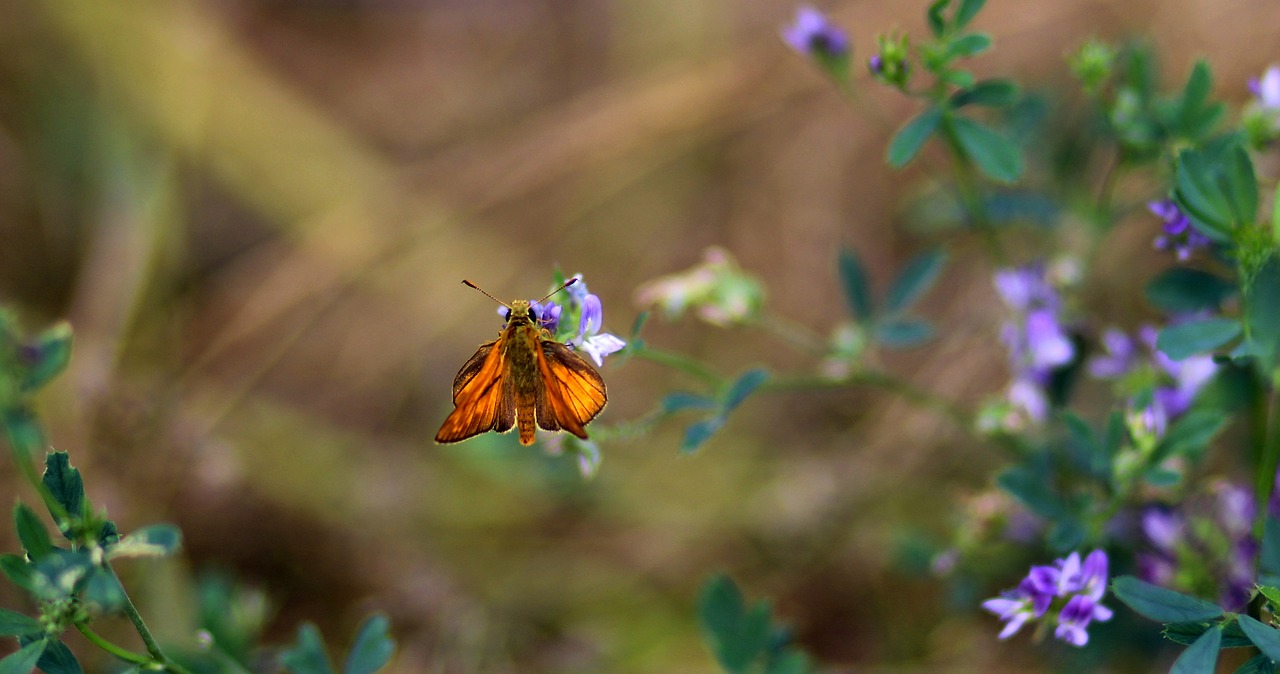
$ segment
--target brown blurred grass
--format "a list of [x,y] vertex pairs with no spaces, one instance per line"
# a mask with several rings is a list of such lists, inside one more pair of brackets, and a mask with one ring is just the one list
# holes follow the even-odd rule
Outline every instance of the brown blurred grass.
[[[945,532],[957,499],[982,487],[999,458],[946,423],[872,390],[758,396],[698,457],[677,457],[677,427],[639,441],[606,445],[601,476],[585,485],[536,454],[487,438],[444,449],[431,444],[455,369],[497,326],[491,305],[456,282],[467,276],[503,297],[541,291],[554,265],[582,273],[605,301],[609,328],[624,331],[636,312],[627,302],[639,282],[692,264],[706,245],[723,245],[766,282],[771,310],[823,333],[841,318],[833,261],[838,246],[856,246],[880,283],[928,239],[907,234],[899,209],[921,175],[892,173],[881,162],[887,137],[912,104],[861,82],[888,122],[858,113],[776,38],[791,3],[250,2],[48,0],[0,3],[8,20],[0,29],[0,300],[20,306],[33,323],[66,315],[78,333],[73,367],[42,403],[54,440],[86,473],[90,495],[127,528],[166,518],[184,527],[190,566],[226,565],[280,601],[275,638],[310,618],[340,642],[368,609],[388,610],[402,647],[396,672],[711,671],[692,613],[697,584],[713,570],[729,569],[753,596],[769,596],[823,663],[891,671],[1012,671],[1032,662],[1030,649],[994,645],[992,620],[948,612],[935,586],[893,572],[891,546],[906,529]],[[993,3],[977,21],[998,43],[976,66],[981,74],[1012,75],[1034,87],[1069,86],[1062,55],[1088,36],[1150,35],[1166,57],[1166,83],[1181,79],[1194,55],[1213,59],[1219,95],[1241,99],[1244,79],[1273,59],[1274,9],[1270,2]],[[944,328],[944,339],[889,363],[911,380],[971,404],[1004,384],[986,263],[979,247],[959,241],[943,284],[922,308]],[[653,321],[649,342],[691,351],[730,371],[756,364],[805,369],[813,364],[766,336]],[[1135,307],[1108,298],[1137,290],[1143,274],[1129,260],[1146,245],[1145,223],[1123,224],[1096,265],[1103,280],[1087,290],[1117,319]],[[605,370],[613,400],[602,422],[634,418],[686,380],[639,362]],[[865,58],[875,32],[897,26],[919,35],[924,3],[869,2],[828,5]]]

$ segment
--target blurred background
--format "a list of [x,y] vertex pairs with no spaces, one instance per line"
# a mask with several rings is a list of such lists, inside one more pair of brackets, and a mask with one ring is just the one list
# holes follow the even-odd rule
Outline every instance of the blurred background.
[[[886,141],[917,104],[858,75],[854,106],[778,37],[797,5],[781,1],[589,2],[578,0],[0,0],[0,299],[34,329],[65,317],[77,333],[72,365],[40,402],[54,445],[84,471],[89,497],[127,530],[159,520],[178,523],[186,538],[181,561],[121,564],[124,580],[165,639],[189,642],[198,578],[221,572],[262,602],[268,640],[288,642],[301,620],[315,621],[338,649],[368,611],[386,611],[400,646],[394,672],[713,672],[694,614],[698,587],[711,572],[727,570],[752,598],[769,597],[802,646],[830,671],[1022,671],[1053,668],[1066,647],[994,640],[999,625],[976,602],[1022,576],[1024,559],[991,570],[1000,585],[956,589],[909,560],[913,540],[944,543],[987,486],[1002,457],[945,420],[875,389],[757,394],[697,456],[679,455],[679,423],[637,439],[605,443],[599,476],[584,482],[572,461],[494,435],[447,447],[433,444],[457,368],[501,325],[492,302],[457,283],[467,277],[503,299],[540,296],[556,268],[583,275],[604,303],[606,329],[625,335],[637,313],[634,288],[650,278],[688,268],[718,244],[765,283],[769,312],[823,335],[846,317],[833,262],[840,246],[856,248],[881,288],[908,257],[941,239],[911,226],[907,204],[926,176],[884,167]],[[1275,2],[1204,0],[1028,3],[992,0],[974,25],[995,37],[996,49],[973,63],[978,76],[1009,76],[1069,107],[1076,92],[1063,59],[1086,38],[1148,37],[1164,56],[1166,88],[1179,87],[1196,56],[1212,59],[1218,96],[1242,102],[1247,78],[1279,58],[1280,16]],[[1001,313],[981,246],[957,239],[941,283],[921,305],[943,336],[883,365],[972,409],[1008,384],[996,335]],[[650,345],[700,356],[728,375],[756,366],[804,374],[818,363],[767,333],[653,319],[644,332]],[[1138,213],[1112,230],[1083,292],[1117,320],[1143,310],[1139,288],[1161,261],[1140,262],[1159,223]],[[605,365],[611,403],[597,425],[640,418],[667,392],[694,384],[674,371],[638,360]],[[925,2],[870,1],[821,4],[851,35],[858,65],[874,50],[874,34],[896,28],[922,36]],[[2,469],[0,487],[35,502],[10,469]],[[101,629],[128,644],[129,632],[119,619]],[[9,527],[0,527],[0,548],[18,549]],[[17,608],[25,600],[5,588],[2,605]],[[82,648],[90,672],[109,670]]]

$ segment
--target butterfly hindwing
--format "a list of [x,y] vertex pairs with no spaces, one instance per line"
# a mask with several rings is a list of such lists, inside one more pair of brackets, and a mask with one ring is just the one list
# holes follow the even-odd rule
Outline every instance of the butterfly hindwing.
[[605,406],[607,398],[604,382],[593,366],[565,345],[551,340],[542,340],[539,359],[543,385],[539,393],[539,425],[548,430],[556,430],[555,425],[585,440],[587,436],[584,426],[594,418]]

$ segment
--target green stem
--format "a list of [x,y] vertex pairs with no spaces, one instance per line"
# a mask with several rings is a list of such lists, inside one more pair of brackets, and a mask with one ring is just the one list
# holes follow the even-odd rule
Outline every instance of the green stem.
[[975,229],[980,233],[987,248],[997,266],[1003,267],[1008,265],[1008,257],[991,223],[987,209],[981,195],[973,165],[956,138],[944,116],[943,135],[953,160],[956,190],[962,205],[968,214]]
[[[129,596],[127,592],[123,592],[125,613],[133,624],[151,657],[151,661],[163,667],[174,674],[192,674],[190,671],[178,664],[173,662],[165,655]],[[119,581],[118,577],[109,563],[104,563],[103,567],[123,590],[123,586]]]
[[1256,502],[1259,506],[1253,528],[1256,540],[1261,541],[1263,537],[1267,515],[1267,507],[1274,487],[1277,469],[1280,464],[1280,397],[1274,390],[1274,381],[1266,411],[1267,417],[1261,454],[1259,458],[1259,469],[1256,479]]
[[665,351],[646,346],[629,352],[632,357],[656,363],[676,369],[701,379],[717,387],[723,384],[723,379],[706,365],[696,359],[677,353]]
[[812,355],[821,357],[828,353],[827,344],[823,338],[801,325],[778,316],[764,315],[750,324],[753,326],[763,330]]
[[74,627],[89,641],[103,650],[122,660],[136,664],[145,665],[153,662],[152,658],[131,651],[109,641],[92,630],[87,624],[77,623]]

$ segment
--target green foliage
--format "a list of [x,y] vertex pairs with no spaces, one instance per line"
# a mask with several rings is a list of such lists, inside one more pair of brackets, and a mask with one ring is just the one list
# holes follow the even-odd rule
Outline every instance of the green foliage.
[[1170,623],[1195,622],[1212,620],[1222,615],[1222,609],[1210,602],[1151,584],[1131,576],[1122,576],[1115,579],[1112,585],[1112,590],[1121,601],[1140,614],[1155,621]]
[[1257,183],[1248,154],[1236,138],[1231,137],[1202,149],[1188,149],[1180,152],[1173,197],[1178,206],[1200,232],[1211,239],[1222,242],[1230,241],[1241,227],[1254,222],[1257,212]]
[[1262,623],[1247,615],[1240,615],[1236,620],[1251,642],[1256,646],[1266,655],[1273,660],[1280,661],[1280,631],[1273,627]]
[[884,299],[877,303],[863,264],[854,250],[841,250],[838,260],[838,269],[849,308],[855,320],[863,324],[875,343],[890,348],[907,348],[919,345],[933,337],[935,330],[926,320],[902,315],[926,292],[935,284],[947,259],[943,250],[929,250],[911,259],[893,281]]
[[1185,267],[1173,267],[1159,274],[1146,285],[1145,292],[1148,301],[1158,309],[1171,314],[1194,313],[1204,311],[1218,311],[1224,302],[1238,291],[1234,282],[1209,272]]
[[48,643],[48,639],[41,639],[24,645],[17,651],[0,660],[0,674],[30,674],[42,657]]
[[6,609],[0,609],[0,636],[17,636],[40,633],[43,629],[39,621],[19,613]]
[[[61,641],[50,638],[44,638],[29,641],[34,644],[45,643],[43,651],[36,664],[38,668],[46,674],[84,674],[84,670],[70,649]],[[20,643],[27,640],[20,638]]]
[[[396,646],[387,634],[388,622],[384,616],[374,615],[366,619],[359,629],[341,674],[373,674],[389,662]],[[308,622],[299,629],[298,637],[294,644],[280,654],[280,664],[292,674],[335,674],[325,648],[324,642],[319,630]]]
[[979,122],[957,115],[952,115],[945,118],[946,123],[945,127],[955,139],[967,158],[971,160],[983,173],[994,180],[1001,182],[1012,182],[1021,177],[1023,170],[1023,163],[1021,151],[1015,143]]
[[108,559],[113,559],[125,557],[158,557],[170,555],[177,549],[181,541],[181,532],[176,526],[168,524],[156,524],[141,528],[121,538],[117,544],[112,547],[108,554]]
[[680,451],[687,453],[695,452],[711,438],[727,421],[729,414],[740,405],[769,378],[768,371],[758,368],[747,371],[731,383],[714,399],[694,394],[686,393],[669,395],[664,400],[662,408],[667,413],[685,410],[712,410],[710,415],[686,427]]
[[19,502],[14,511],[15,527],[20,541],[29,558],[34,562],[38,562],[51,554],[54,549],[51,538],[37,514],[29,507]]
[[78,469],[71,466],[67,452],[51,452],[46,455],[45,470],[42,481],[56,503],[61,506],[63,513],[51,512],[64,536],[70,540],[80,534],[74,529],[73,522],[78,522],[85,509],[85,496],[83,480]]
[[1222,639],[1222,630],[1215,627],[1208,630],[1201,636],[1176,659],[1170,672],[1172,674],[1214,674]]
[[748,607],[737,585],[727,575],[717,574],[704,583],[699,600],[699,617],[711,649],[722,669],[729,674],[743,674],[759,672],[766,674],[803,674],[811,670],[804,654],[788,645],[788,633],[786,629],[772,623],[771,610],[767,601],[761,600]]
[[927,108],[912,119],[894,134],[887,149],[886,160],[891,167],[900,168],[906,165],[912,161],[929,138],[937,129],[942,119],[943,113],[942,109],[932,106]]
[[1238,320],[1222,317],[1215,317],[1188,322],[1168,327],[1160,331],[1156,344],[1157,348],[1175,361],[1183,360],[1191,356],[1212,351],[1229,343],[1241,334],[1242,328]]

